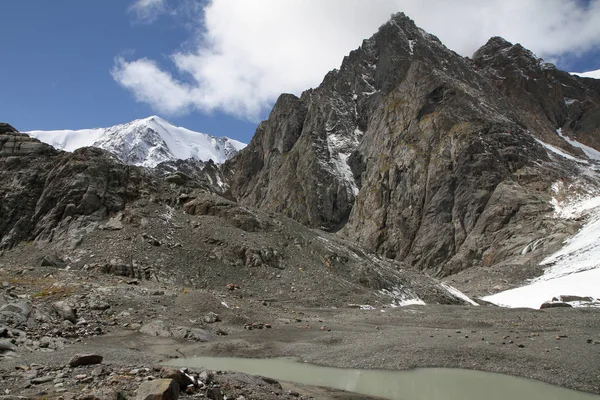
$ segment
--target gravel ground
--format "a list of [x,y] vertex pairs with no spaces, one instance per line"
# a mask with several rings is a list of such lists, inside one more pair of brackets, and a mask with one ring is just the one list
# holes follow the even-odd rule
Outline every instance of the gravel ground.
[[[93,230],[74,251],[24,243],[0,256],[0,307],[21,304],[17,311],[27,311],[21,322],[7,324],[6,313],[0,320],[0,344],[15,351],[0,351],[0,393],[49,396],[76,399],[101,387],[111,374],[129,376],[124,390],[131,395],[142,380],[158,373],[154,368],[174,358],[197,356],[270,357],[291,356],[307,362],[332,367],[399,370],[424,367],[466,368],[531,378],[569,388],[600,394],[600,309],[561,308],[541,310],[504,309],[492,306],[433,305],[392,308],[370,288],[381,284],[376,280],[360,283],[373,277],[371,269],[347,279],[346,272],[373,259],[357,250],[347,253],[358,257],[343,257],[349,247],[334,238],[262,215],[256,224],[271,228],[234,232],[239,217],[251,218],[238,209],[233,217],[196,217],[149,206],[130,209],[120,230]],[[64,365],[75,353],[99,353],[110,374],[89,377],[90,371],[79,371],[91,382],[83,386]],[[351,398],[348,393],[285,383],[278,398],[284,398],[290,390],[302,396],[328,399]],[[414,271],[402,271],[405,282],[435,302],[438,289]],[[486,292],[476,284],[487,271],[473,271],[450,278],[450,282],[474,294]],[[245,399],[266,398],[262,386],[249,378],[234,378],[243,383]],[[53,307],[58,300],[68,303],[78,312],[74,324],[61,320]],[[40,267],[43,256],[58,254],[73,268]],[[63,381],[34,385],[29,382],[35,370],[38,377],[44,374],[66,374]],[[253,265],[257,249],[272,264]],[[279,261],[270,248],[285,249],[282,265],[270,265]],[[350,308],[349,303],[364,304],[369,301],[374,310]],[[246,330],[249,324],[269,324],[271,328]],[[239,245],[253,251],[238,255]],[[126,371],[147,369],[133,376]],[[211,320],[210,313],[218,313],[218,321]],[[151,243],[159,236],[161,245]]]

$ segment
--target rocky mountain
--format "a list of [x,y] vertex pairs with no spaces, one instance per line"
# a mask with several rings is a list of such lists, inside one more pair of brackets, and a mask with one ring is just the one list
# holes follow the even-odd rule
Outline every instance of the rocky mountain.
[[211,160],[215,163],[222,163],[245,147],[244,143],[225,137],[216,137],[175,126],[160,117],[153,116],[108,128],[85,129],[81,130],[30,131],[25,133],[60,150],[70,151],[89,146],[100,148],[113,153],[118,159],[127,164],[153,168],[162,162],[170,162],[178,160],[192,159],[205,162]]
[[[328,234],[311,230],[287,218],[238,205],[201,187],[177,180],[170,176],[160,177],[154,171],[121,163],[110,153],[99,148],[85,147],[72,153],[61,151],[17,131],[4,123],[0,128],[0,207],[0,249],[7,250],[2,259],[35,264],[48,262],[65,266],[65,261],[76,270],[87,269],[115,275],[149,279],[153,277],[172,284],[190,284],[204,288],[223,288],[227,283],[255,281],[252,285],[258,292],[265,291],[281,300],[285,299],[305,304],[377,303],[399,305],[417,302],[456,304],[473,302],[457,291],[423,274],[405,270],[403,264],[369,254],[360,247]],[[37,250],[27,250],[34,242]],[[290,290],[279,290],[282,285]]]
[[[157,366],[188,365],[190,355],[260,358],[293,357],[308,363],[337,367],[397,370],[434,367],[473,369],[537,379],[560,386],[599,393],[597,354],[600,300],[600,81],[560,71],[519,45],[494,37],[469,59],[458,55],[399,13],[325,77],[321,85],[300,95],[281,94],[268,119],[260,124],[250,144],[229,158],[241,146],[171,126],[156,117],[102,130],[38,134],[52,146],[0,122],[0,388],[7,398],[59,397],[68,398],[208,398],[287,399],[296,398],[355,399],[367,397],[303,385],[282,386],[273,378]],[[509,399],[522,394],[502,381],[494,392]]]
[[[83,148],[67,154],[4,125],[1,139],[2,208],[1,245],[6,250],[30,241],[59,251],[76,252],[95,231],[134,224],[145,242],[164,243],[159,225],[147,230],[149,203],[169,230],[186,229],[193,219],[182,219],[173,228],[171,217],[179,212],[210,220],[204,231],[211,232],[202,244],[185,235],[179,243],[172,232],[166,240],[173,246],[180,244],[194,249],[169,267],[188,274],[194,259],[218,260],[211,272],[234,265],[266,265],[306,257],[287,248],[310,249],[309,265],[323,265],[335,269],[333,260],[343,260],[333,278],[358,286],[400,294],[398,298],[419,299],[426,296],[413,289],[424,275],[408,284],[399,284],[408,268],[440,277],[463,277],[471,293],[484,294],[514,286],[540,273],[542,258],[556,249],[583,224],[581,217],[556,219],[556,207],[574,196],[593,196],[600,186],[596,165],[600,90],[598,81],[561,72],[522,47],[494,37],[470,58],[458,56],[404,15],[399,13],[344,59],[340,69],[330,72],[319,87],[305,91],[300,97],[284,94],[278,99],[268,119],[260,124],[251,143],[221,166],[192,159],[182,160],[171,144],[191,133],[166,135],[166,122],[155,117],[126,124],[121,130],[109,130],[94,142],[120,143],[117,156],[98,148]],[[118,162],[134,142],[149,152],[127,154],[130,164],[152,155],[154,169],[145,169]],[[137,259],[138,247],[125,246],[118,257],[124,260]],[[207,286],[240,273],[234,267],[221,278],[208,272]],[[370,268],[368,274],[357,273],[361,261]],[[264,232],[249,245],[249,232]],[[333,241],[339,244],[315,248],[314,243]],[[131,260],[116,269],[131,270]],[[373,273],[379,276],[376,283],[370,282]]]
[[[573,192],[594,192],[598,186],[598,175],[582,169],[572,155],[587,159],[587,155],[564,139],[600,149],[600,81],[578,77],[556,69],[518,44],[514,45],[500,38],[493,38],[470,58],[460,57],[400,12],[380,28],[378,32],[345,58],[339,70],[330,71],[319,87],[305,91],[300,97],[284,94],[277,101],[268,119],[260,124],[249,146],[224,165],[232,197],[242,204],[284,214],[308,226],[335,231],[377,253],[444,277],[476,266],[500,272],[518,266],[522,270],[535,269],[538,258],[558,245],[578,224],[573,221],[554,221],[552,201],[557,181],[565,184]],[[531,254],[520,254],[523,248],[536,241],[542,241]]]

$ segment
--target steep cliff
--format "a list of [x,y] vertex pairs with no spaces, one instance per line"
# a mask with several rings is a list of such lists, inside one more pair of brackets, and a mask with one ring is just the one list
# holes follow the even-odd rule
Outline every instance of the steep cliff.
[[530,262],[519,253],[530,242],[543,237],[548,249],[563,237],[567,227],[552,222],[551,187],[556,181],[579,182],[583,187],[594,188],[597,176],[581,172],[577,162],[549,152],[547,142],[586,160],[586,156],[557,133],[558,127],[593,147],[598,136],[598,82],[572,76],[544,62],[522,47],[494,37],[476,53],[473,60],[457,55],[403,14],[398,14],[342,61],[341,69],[330,72],[319,87],[306,91],[300,97],[281,95],[267,120],[260,124],[250,145],[225,165],[232,196],[241,203],[284,214],[308,226],[337,231],[387,257],[406,261],[414,266],[444,276],[470,267]]

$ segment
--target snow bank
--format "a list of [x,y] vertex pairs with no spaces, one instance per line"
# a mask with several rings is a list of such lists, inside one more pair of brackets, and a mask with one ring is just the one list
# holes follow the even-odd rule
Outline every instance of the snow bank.
[[580,148],[585,153],[587,157],[593,160],[600,161],[600,152],[593,148],[578,142],[576,140],[572,139],[567,136],[563,135],[562,128],[558,128],[556,132],[562,138],[574,147]]
[[[548,266],[543,275],[530,281],[527,285],[482,298],[484,300],[504,307],[516,307],[539,308],[544,302],[551,301],[553,297],[566,296],[572,296],[591,297],[595,299],[600,299],[600,196],[596,196],[570,203],[563,206],[557,205],[557,211],[556,215],[560,218],[575,218],[587,216],[587,222],[577,234],[566,241],[564,246],[558,251],[544,259],[540,264]],[[578,303],[574,306],[583,306],[587,303]]]
[[591,78],[600,79],[600,69],[598,70],[585,72],[581,73],[573,72],[569,73],[572,75],[578,75],[576,76]]

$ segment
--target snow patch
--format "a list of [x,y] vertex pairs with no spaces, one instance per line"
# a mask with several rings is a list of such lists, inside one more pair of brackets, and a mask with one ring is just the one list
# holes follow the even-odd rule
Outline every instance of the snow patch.
[[426,305],[426,303],[417,296],[406,290],[398,287],[389,290],[387,289],[382,289],[378,292],[383,295],[388,296],[392,298],[392,302],[389,306],[393,308],[402,307],[410,305]]
[[578,162],[578,163],[587,164],[588,162],[575,157],[567,153],[556,147],[546,143],[538,139],[534,139],[544,147],[551,152],[560,156],[567,159]]
[[440,282],[440,285],[445,289],[452,295],[472,305],[477,306],[478,306],[478,304],[466,295],[457,289],[443,282]]
[[[541,265],[548,266],[542,275],[530,281],[527,285],[485,297],[482,299],[504,307],[516,307],[539,308],[545,302],[551,301],[554,297],[565,296],[572,296],[591,297],[597,300],[600,299],[600,196],[588,196],[562,206],[556,199],[552,199],[556,209],[555,215],[560,218],[579,218],[587,216],[587,222],[577,234],[565,241],[565,245],[558,251],[542,260]],[[590,306],[589,302],[572,302],[572,306]],[[556,192],[560,191],[562,185],[558,184],[552,187]]]
[[359,190],[350,167],[347,161],[352,151],[356,148],[363,133],[360,129],[356,128],[351,134],[345,133],[334,133],[330,131],[327,136],[327,144],[330,157],[329,167],[332,173],[339,179],[346,184],[346,187],[351,195],[356,196]]
[[562,128],[558,128],[556,132],[562,138],[574,147],[581,148],[588,158],[593,160],[600,161],[600,151],[586,145],[580,143],[572,139],[567,136],[563,135]]
[[600,69],[598,70],[597,70],[579,73],[577,72],[572,72],[569,74],[574,75],[587,78],[591,78],[600,79]]
[[[516,308],[530,308],[539,309],[543,303],[549,301],[554,297],[565,295],[590,296],[597,299],[600,298],[600,269],[596,269],[582,272],[554,279],[539,281],[526,286],[506,291],[490,296],[484,297],[483,300],[505,307]],[[576,305],[583,305],[583,303],[575,304]]]

